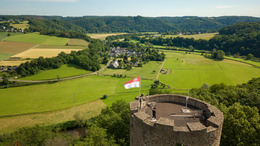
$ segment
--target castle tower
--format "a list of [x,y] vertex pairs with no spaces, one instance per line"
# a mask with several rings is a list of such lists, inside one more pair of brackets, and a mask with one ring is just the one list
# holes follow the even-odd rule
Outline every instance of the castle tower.
[[[221,133],[224,119],[223,113],[213,106],[207,103],[197,99],[189,97],[187,101],[186,96],[169,94],[164,94],[160,95],[155,95],[143,97],[143,102],[139,110],[138,109],[139,105],[137,100],[130,103],[130,146],[154,146],[152,145],[160,146],[165,146],[169,145],[174,146],[179,144],[183,144],[185,146],[215,146],[220,144]],[[151,107],[156,103],[156,118],[152,118],[152,111]],[[186,105],[186,100],[187,102],[187,108]]]

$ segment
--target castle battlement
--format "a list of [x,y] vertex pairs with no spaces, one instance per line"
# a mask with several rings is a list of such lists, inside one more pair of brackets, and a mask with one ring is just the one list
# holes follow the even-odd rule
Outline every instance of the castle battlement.
[[[223,113],[213,106],[203,101],[193,98],[189,97],[187,101],[187,108],[185,107],[186,101],[186,96],[169,94],[163,94],[159,95],[155,95],[142,97],[143,102],[138,112],[138,106],[139,102],[136,100],[130,103],[130,145],[174,145],[178,144],[191,145],[219,145],[220,141],[221,132],[224,119]],[[150,106],[148,106],[152,103],[156,103],[156,120],[151,119],[152,113]],[[189,113],[182,112],[183,109],[189,109]]]

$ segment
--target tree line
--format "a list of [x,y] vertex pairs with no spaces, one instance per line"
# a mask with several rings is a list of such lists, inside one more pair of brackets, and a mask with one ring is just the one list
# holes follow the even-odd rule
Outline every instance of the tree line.
[[220,34],[215,36],[209,40],[204,40],[202,39],[196,40],[193,38],[185,38],[181,37],[169,38],[165,38],[165,39],[161,37],[153,38],[148,38],[140,37],[137,39],[141,42],[139,43],[144,43],[148,42],[154,45],[169,46],[183,47],[188,48],[191,46],[199,50],[210,50],[210,51],[214,49],[221,50],[228,54],[235,54],[239,53],[241,55],[247,56],[248,54],[252,54],[256,57],[260,57],[260,50],[258,46],[260,45],[260,23],[256,22],[252,22],[250,23],[244,22],[246,23],[240,23],[232,25],[233,26],[226,27],[220,30]]

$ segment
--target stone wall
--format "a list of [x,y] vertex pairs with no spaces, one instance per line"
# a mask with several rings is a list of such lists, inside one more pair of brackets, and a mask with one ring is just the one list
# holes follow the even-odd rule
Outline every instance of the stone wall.
[[181,144],[189,146],[199,146],[220,145],[220,140],[224,117],[222,112],[215,107],[207,103],[197,99],[193,98],[189,98],[188,104],[198,108],[204,111],[206,119],[205,125],[199,122],[195,123],[187,123],[187,126],[183,127],[179,127],[174,125],[174,120],[166,119],[168,118],[161,117],[156,121],[150,120],[150,116],[143,110],[148,102],[167,102],[180,103],[185,104],[186,100],[186,96],[177,95],[169,94],[165,94],[161,95],[156,95],[148,96],[144,97],[144,103],[141,110],[138,111],[138,101],[136,100],[130,103],[130,145],[135,146],[144,145],[151,146],[156,145],[161,146]]

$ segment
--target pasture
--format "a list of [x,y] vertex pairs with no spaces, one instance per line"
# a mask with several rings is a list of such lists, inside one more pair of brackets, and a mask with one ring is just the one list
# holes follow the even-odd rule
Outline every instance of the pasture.
[[0,51],[0,66],[3,59],[4,60],[13,55],[14,54],[5,53],[1,53]]
[[1,41],[8,37],[7,35],[10,34],[11,36],[22,35],[24,34],[22,33],[16,33],[4,32],[0,32],[0,41]]
[[168,38],[172,37],[173,38],[177,37],[190,38],[194,38],[195,40],[202,39],[208,40],[212,38],[219,33],[205,33],[203,34],[189,35],[166,35],[162,37],[164,38]]
[[97,100],[95,101],[86,103],[76,106],[65,109],[48,112],[23,115],[11,117],[4,117],[0,118],[0,134],[9,133],[23,127],[29,127],[37,125],[48,125],[55,124],[72,120],[74,120],[74,115],[76,114],[80,114],[80,116],[84,119],[88,119],[99,115],[102,109],[106,107],[106,106],[101,100]]
[[29,58],[39,58],[40,56],[45,57],[53,57],[57,56],[60,52],[71,53],[71,51],[78,51],[82,49],[36,49],[32,48],[34,49],[29,49],[21,53],[17,54],[11,57]]
[[[118,74],[127,75],[127,77],[131,77],[133,78],[138,76],[141,75],[141,78],[152,80],[155,78],[158,71],[162,63],[161,61],[151,61],[146,64],[143,64],[143,67],[132,67],[134,68],[128,71],[124,69],[114,69],[108,68],[100,73],[100,74],[105,75],[111,75]],[[154,71],[155,69],[155,73]]]
[[218,83],[224,83],[230,85],[234,85],[243,83],[249,80],[254,77],[260,77],[260,69],[246,64],[234,61],[227,60],[221,61],[216,61],[205,58],[203,56],[194,54],[186,54],[185,52],[169,51],[165,51],[166,57],[167,55],[167,60],[164,66],[168,73],[160,74],[159,79],[162,82],[175,88],[197,88],[201,87],[203,83],[207,83],[211,85]]
[[5,40],[8,41],[23,42],[36,44],[45,45],[65,45],[68,41],[68,39],[67,38],[63,38],[54,36],[40,35],[36,33],[29,33],[27,34],[19,35],[7,37]]
[[[124,87],[124,83],[132,79],[133,78],[121,78],[106,76],[105,77],[96,75],[72,80],[59,82],[51,84],[43,84],[30,86],[26,86],[13,88],[0,89],[1,94],[0,99],[0,116],[14,115],[43,112],[57,110],[79,105],[85,103],[94,101],[100,98],[105,94],[109,97],[103,102],[107,105],[111,105],[110,104],[118,99],[122,99],[128,102],[132,101],[138,94],[138,88],[126,89]],[[145,94],[149,88],[152,81],[148,80],[142,80],[141,84],[142,88],[141,92],[145,91]]]
[[87,70],[82,69],[77,66],[73,64],[66,64],[57,69],[47,70],[46,71],[42,71],[39,73],[35,75],[22,78],[22,80],[40,80],[53,79],[57,79],[57,75],[58,76],[61,78],[72,76],[84,74],[91,73],[90,71],[85,71]]

